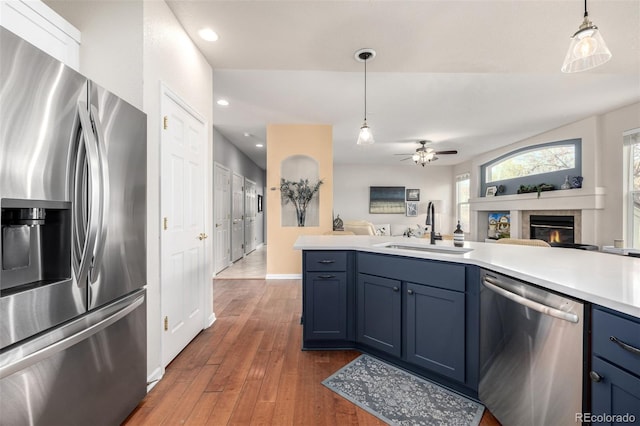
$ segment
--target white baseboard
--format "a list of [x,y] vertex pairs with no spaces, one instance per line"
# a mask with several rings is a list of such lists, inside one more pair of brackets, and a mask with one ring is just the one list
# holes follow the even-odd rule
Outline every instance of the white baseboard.
[[300,279],[302,278],[302,274],[266,274],[266,279],[275,279],[273,280],[280,279]]
[[163,376],[163,372],[161,367],[158,367],[148,376],[147,381],[147,393],[151,391],[158,383],[162,378]]
[[216,320],[215,312],[214,314],[213,311],[209,317],[208,316],[207,322],[205,328],[207,328],[214,324],[214,323]]

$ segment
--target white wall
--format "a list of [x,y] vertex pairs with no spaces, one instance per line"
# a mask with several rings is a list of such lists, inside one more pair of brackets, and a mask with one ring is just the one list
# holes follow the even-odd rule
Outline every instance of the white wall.
[[[454,199],[455,193],[453,167],[447,166],[428,165],[424,167],[415,165],[389,166],[374,166],[355,164],[334,164],[334,216],[339,214],[342,221],[353,220],[367,220],[375,224],[391,224],[393,234],[400,233],[408,227],[414,227],[419,223],[424,229],[427,205],[430,200],[442,200],[442,206],[441,210],[436,212],[436,225],[435,230],[444,234],[451,234],[455,228],[455,216]],[[369,186],[404,186],[408,189],[413,188],[420,189],[419,213],[418,217],[408,217],[404,214],[369,214]]]
[[[159,145],[161,124],[160,109],[160,87],[162,82],[201,115],[206,121],[208,147],[205,175],[207,179],[205,190],[207,194],[205,220],[206,233],[213,236],[213,202],[213,160],[212,137],[213,105],[212,97],[213,89],[212,69],[184,31],[164,1],[144,0],[144,27],[145,31],[143,55],[144,79],[144,108],[148,115],[148,250],[147,266],[148,274],[148,300],[147,309],[148,331],[148,375],[156,374],[161,366],[161,326],[160,283],[160,192],[160,149]],[[206,259],[212,259],[211,239],[207,239]],[[207,304],[205,314],[210,320],[213,314],[212,306]],[[212,287],[208,284],[205,300],[212,300]],[[210,270],[207,276],[212,277],[212,265],[209,265]]]
[[79,72],[138,108],[143,110],[143,65],[142,61],[143,41],[143,0],[111,1],[89,1],[45,0],[45,3],[81,31],[80,58],[80,67]]

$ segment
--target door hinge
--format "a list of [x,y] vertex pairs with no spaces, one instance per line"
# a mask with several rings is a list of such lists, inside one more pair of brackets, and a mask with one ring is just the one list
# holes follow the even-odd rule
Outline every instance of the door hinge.
[[166,230],[168,229],[168,219],[169,218],[165,217],[163,219],[163,229]]
[[164,116],[163,119],[163,128],[164,130],[168,129],[168,116]]
[[168,316],[165,316],[164,321],[164,331],[168,331],[169,325],[169,323]]

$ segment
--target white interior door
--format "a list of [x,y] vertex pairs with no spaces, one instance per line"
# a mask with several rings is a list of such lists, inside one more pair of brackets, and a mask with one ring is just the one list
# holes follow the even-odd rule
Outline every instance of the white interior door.
[[205,287],[207,283],[205,249],[205,199],[204,164],[206,144],[206,132],[204,123],[174,95],[167,90],[163,90],[161,105],[163,119],[163,129],[161,135],[161,204],[162,218],[161,245],[161,304],[163,320],[162,351],[163,366],[167,365],[204,327],[204,303],[212,303],[204,301]]
[[244,251],[244,176],[234,173],[233,172],[232,181],[232,203],[231,214],[232,218],[231,243],[231,261],[233,262],[243,257]]
[[245,241],[244,246],[246,255],[256,249],[256,213],[257,209],[256,190],[256,186],[255,182],[245,178],[244,187],[244,199],[245,197],[244,210]]
[[231,207],[231,195],[230,190],[231,186],[230,179],[230,170],[219,164],[215,164],[214,179],[214,216],[215,238],[215,273],[218,273],[229,265],[231,261],[230,244],[231,244],[230,235]]

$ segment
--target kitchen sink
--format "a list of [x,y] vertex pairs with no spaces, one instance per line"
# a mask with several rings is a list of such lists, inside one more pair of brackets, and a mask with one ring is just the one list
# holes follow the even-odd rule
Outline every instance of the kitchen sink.
[[403,250],[407,250],[423,252],[428,252],[446,254],[464,254],[469,252],[473,250],[472,248],[460,247],[445,246],[435,245],[403,243],[389,242],[373,245],[376,247]]

